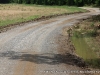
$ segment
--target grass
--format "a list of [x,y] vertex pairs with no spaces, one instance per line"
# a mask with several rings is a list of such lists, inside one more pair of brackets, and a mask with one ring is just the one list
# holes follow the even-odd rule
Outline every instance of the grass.
[[42,16],[45,16],[57,14],[69,13],[74,12],[85,12],[86,10],[76,7],[70,6],[72,7],[66,6],[50,6],[38,5],[34,5],[30,4],[32,5],[26,4],[0,4],[0,26],[5,26],[11,24],[15,24],[15,23],[27,21],[32,20],[38,18]]
[[[71,12],[86,12],[86,10],[85,9],[82,9],[75,6],[53,6],[53,8],[60,8],[60,9],[64,9],[68,11],[68,13],[71,13]],[[45,7],[49,7],[52,8],[52,6],[45,6]],[[43,6],[44,7],[44,6]]]
[[99,16],[93,17],[90,18],[92,19],[89,19],[80,23],[76,29],[74,26],[73,34],[72,38],[71,38],[75,48],[76,54],[78,55],[85,60],[86,63],[91,67],[96,68],[100,68],[100,39],[99,41],[100,37],[100,29],[97,28],[97,25],[100,24],[100,22],[98,18],[100,18],[100,14]]
[[1,21],[0,26],[4,26],[17,23],[28,21],[33,19],[38,18],[38,15],[34,16],[30,16],[26,18],[16,18],[12,20],[9,19]]
[[[81,57],[85,59],[83,60],[92,59],[93,59],[97,57],[95,54],[87,44],[84,39],[82,35],[80,33],[76,32],[72,33],[74,34],[72,38],[72,40],[76,49],[76,53]],[[91,52],[91,53],[90,54],[90,52]]]
[[80,37],[82,38],[72,37],[72,41],[74,45],[76,52],[77,55],[84,59],[85,62],[91,67],[96,68],[100,68],[100,60],[97,56],[95,52],[91,49],[85,41],[84,38]]

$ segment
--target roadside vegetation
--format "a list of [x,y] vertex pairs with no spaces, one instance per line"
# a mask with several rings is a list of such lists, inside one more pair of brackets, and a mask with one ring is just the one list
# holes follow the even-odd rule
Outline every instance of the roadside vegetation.
[[81,12],[86,12],[86,10],[76,7],[77,6],[84,6],[89,5],[89,6],[91,5],[96,6],[100,6],[100,0],[0,0],[0,4],[1,2],[0,7],[0,26],[5,26],[11,24],[20,23],[22,22],[34,20],[34,19],[39,18],[46,16],[55,15],[56,13],[56,15],[68,13]]
[[74,45],[76,54],[85,60],[86,63],[91,67],[96,68],[100,68],[100,15],[96,16],[93,16],[90,18],[86,20],[85,20],[82,22],[74,26],[73,25],[72,36],[71,38]]
[[85,12],[86,10],[76,7],[70,6],[71,7],[67,6],[51,6],[37,5],[22,4],[0,4],[0,26],[6,26],[6,25],[18,23],[27,21],[37,19],[35,18],[39,18],[45,16],[53,15],[58,14],[58,15],[61,14],[69,13],[80,12]]
[[100,0],[0,0],[0,3],[13,3],[26,4],[32,4],[45,5],[63,5],[76,6],[80,6],[89,5],[100,6]]

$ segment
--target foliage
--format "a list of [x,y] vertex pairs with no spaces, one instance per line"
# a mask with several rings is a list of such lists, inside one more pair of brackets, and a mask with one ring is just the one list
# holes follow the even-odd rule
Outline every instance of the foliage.
[[99,26],[100,22],[100,15],[95,15],[97,16],[93,16],[89,18],[86,20],[85,20],[77,25],[76,24],[73,28],[72,35],[71,40],[72,38],[72,43],[73,43],[75,48],[76,54],[83,58],[85,62],[86,62],[89,67],[98,68],[100,69],[100,63],[99,65],[100,61],[100,57],[99,59],[100,55],[100,40],[99,42],[100,34]]
[[98,6],[100,6],[100,0],[0,0],[0,3],[16,3],[23,4],[21,3],[28,4],[33,4],[46,5],[74,5],[78,6],[89,5],[94,4]]

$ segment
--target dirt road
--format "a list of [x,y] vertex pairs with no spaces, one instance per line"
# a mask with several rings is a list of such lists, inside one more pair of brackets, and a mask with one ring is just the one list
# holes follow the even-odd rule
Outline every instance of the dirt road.
[[27,23],[25,25],[17,27],[7,31],[7,32],[0,33],[0,75],[85,75],[85,74],[77,72],[78,71],[82,71],[83,69],[79,67],[78,67],[77,63],[79,62],[73,60],[74,57],[75,56],[67,54],[69,53],[73,54],[73,50],[72,49],[65,31],[64,32],[64,28],[68,26],[68,27],[78,22],[79,20],[80,19],[88,17],[91,15],[95,15],[100,13],[98,10],[98,9],[93,8],[95,9],[88,9],[92,11],[87,13],[75,14],[66,16],[62,16],[58,17],[43,21]]

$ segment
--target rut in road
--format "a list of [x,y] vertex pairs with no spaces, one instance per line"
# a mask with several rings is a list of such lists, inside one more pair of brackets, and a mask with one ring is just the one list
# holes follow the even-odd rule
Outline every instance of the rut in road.
[[[99,11],[91,12],[93,11],[86,13],[76,14],[65,16],[60,16],[56,18],[49,19],[49,20],[31,23],[26,23],[25,25],[14,28],[3,33],[0,33],[0,75],[76,75],[76,70],[80,71],[85,69],[80,68],[78,63],[82,60],[81,59],[75,56],[73,52],[73,48],[71,48],[69,42],[67,33],[63,29],[66,27],[68,27],[76,23],[81,19],[89,17],[91,15],[99,14]],[[98,10],[96,9],[88,9],[91,10]],[[71,73],[71,71],[75,71],[74,73]],[[77,73],[77,75],[80,75],[79,73]],[[81,75],[85,75],[86,74],[82,74]]]

